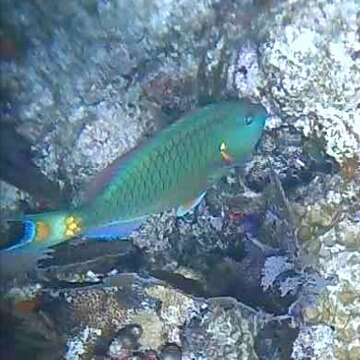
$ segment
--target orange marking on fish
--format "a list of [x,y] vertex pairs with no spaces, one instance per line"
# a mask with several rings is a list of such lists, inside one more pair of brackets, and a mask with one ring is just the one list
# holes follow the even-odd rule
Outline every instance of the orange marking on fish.
[[36,222],[36,233],[35,240],[38,241],[43,241],[49,234],[49,226],[45,223],[41,221],[37,221],[39,222]]
[[233,161],[233,157],[227,152],[227,148],[225,143],[223,141],[220,146],[220,153],[222,158],[226,163],[231,164]]

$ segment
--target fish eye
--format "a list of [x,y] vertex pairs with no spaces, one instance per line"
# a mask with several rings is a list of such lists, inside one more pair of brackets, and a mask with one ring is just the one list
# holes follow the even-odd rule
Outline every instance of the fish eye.
[[250,125],[253,121],[254,120],[253,116],[249,115],[246,115],[244,119],[246,125]]

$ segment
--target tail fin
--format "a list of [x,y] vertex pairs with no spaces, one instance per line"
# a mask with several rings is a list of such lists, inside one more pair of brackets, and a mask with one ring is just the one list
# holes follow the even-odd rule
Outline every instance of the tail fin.
[[[81,222],[79,217],[67,211],[55,211],[31,215],[27,215],[22,218],[7,221],[8,227],[5,242],[0,243],[0,270],[2,279],[11,279],[18,275],[35,269],[38,260],[49,256],[52,250],[48,248],[70,239],[77,235],[81,232]],[[0,240],[5,239],[2,235]]]
[[24,216],[22,219],[9,220],[8,223],[9,224],[8,239],[5,244],[0,244],[0,250],[11,251],[21,248],[34,250],[47,248],[67,240],[79,234],[81,230],[81,222],[79,218],[65,211],[53,211],[55,212],[50,212]]
[[0,245],[0,250],[11,250],[16,248],[21,247],[29,243],[34,236],[35,227],[33,221],[23,220],[25,221],[8,220],[8,226],[9,234],[6,235],[7,239],[2,241]]

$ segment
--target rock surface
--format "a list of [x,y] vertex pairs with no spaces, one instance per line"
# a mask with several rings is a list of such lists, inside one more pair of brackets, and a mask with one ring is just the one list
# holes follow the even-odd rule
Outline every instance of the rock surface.
[[[212,188],[196,211],[179,220],[171,212],[154,216],[126,242],[101,243],[78,240],[57,248],[53,258],[42,261],[40,270],[25,279],[2,283],[1,314],[9,325],[4,337],[12,346],[3,345],[5,357],[23,356],[27,349],[46,359],[59,355],[69,359],[89,359],[97,356],[112,359],[244,359],[287,359],[328,358],[342,360],[360,359],[359,327],[360,289],[360,192],[360,6],[357,0],[232,1],[228,0],[82,1],[65,3],[3,0],[0,40],[1,100],[1,124],[9,125],[32,146],[32,161],[75,202],[79,200],[84,183],[96,172],[149,136],[194,107],[222,99],[246,97],[265,104],[271,114],[262,141],[253,158],[243,169],[233,171]],[[25,210],[40,210],[44,206],[14,187],[1,183],[1,211],[8,215]],[[21,334],[15,341],[10,331]]]

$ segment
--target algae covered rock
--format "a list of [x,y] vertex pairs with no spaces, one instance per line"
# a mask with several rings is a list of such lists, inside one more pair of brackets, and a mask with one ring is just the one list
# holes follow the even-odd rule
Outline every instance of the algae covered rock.
[[307,136],[315,136],[324,140],[326,152],[340,162],[358,155],[360,150],[359,137],[360,132],[359,93],[358,85],[360,81],[360,60],[359,55],[360,43],[358,35],[359,23],[359,5],[356,0],[336,1],[300,1],[283,2],[276,4],[268,15],[262,19],[265,41],[262,47],[260,59],[265,77],[264,89],[268,98],[285,121],[300,129]]
[[214,298],[209,301],[209,309],[202,316],[194,319],[189,323],[184,332],[184,359],[237,359],[242,358],[251,360],[258,359],[254,349],[254,344],[256,333],[256,316],[252,309],[247,308],[230,298]]
[[57,328],[61,329],[66,342],[65,358],[74,359],[90,359],[97,355],[111,354],[111,358],[120,357],[121,353],[129,356],[134,353],[151,351],[163,355],[171,351],[167,348],[172,344],[180,349],[185,359],[215,358],[219,356],[225,359],[235,359],[243,355],[250,359],[257,359],[253,348],[258,322],[255,311],[242,305],[233,299],[217,299],[207,300],[189,296],[155,279],[146,279],[133,274],[123,274],[110,277],[102,284],[42,293],[42,309],[52,321],[56,322]]
[[323,359],[332,358],[334,353],[334,346],[333,331],[330,327],[322,325],[318,325],[311,327],[305,327],[301,330],[299,335],[297,339],[294,344],[294,348],[292,354],[292,359],[297,360],[306,359],[310,358],[315,360],[316,359]]
[[318,178],[308,185],[308,189],[303,189],[299,191],[302,200],[296,205],[303,210],[298,210],[299,215],[299,243],[301,255],[305,264],[310,265],[320,273],[323,278],[331,280],[317,298],[311,302],[305,301],[303,308],[304,319],[311,324],[316,325],[325,324],[333,329],[331,333],[332,341],[333,357],[337,359],[355,358],[358,347],[358,335],[359,318],[358,313],[360,293],[358,276],[360,272],[358,244],[360,237],[360,223],[357,215],[359,211],[359,176],[354,177],[350,182],[340,176],[327,176],[323,179]]

